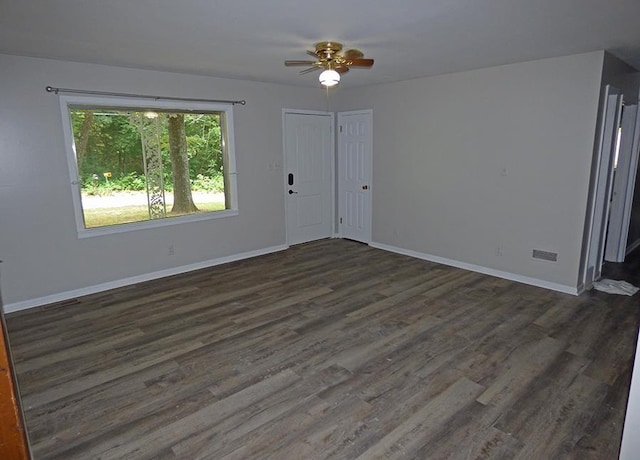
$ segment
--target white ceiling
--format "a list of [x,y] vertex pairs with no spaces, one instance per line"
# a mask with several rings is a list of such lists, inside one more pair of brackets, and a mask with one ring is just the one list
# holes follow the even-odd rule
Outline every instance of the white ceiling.
[[342,41],[347,48],[358,48],[377,62],[371,70],[357,69],[344,76],[342,86],[365,85],[448,73],[503,64],[605,49],[640,69],[640,0],[316,0],[89,0],[0,0],[0,53],[50,58],[308,86],[318,85],[317,74],[298,75],[299,68],[285,68],[284,59],[307,59],[304,49],[312,49],[314,42],[329,40]]

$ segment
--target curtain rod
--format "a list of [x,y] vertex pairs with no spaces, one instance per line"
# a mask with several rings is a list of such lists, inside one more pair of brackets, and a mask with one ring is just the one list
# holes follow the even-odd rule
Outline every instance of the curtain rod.
[[84,90],[46,86],[46,91],[51,93],[52,92],[56,94],[63,93],[70,93],[94,95],[105,96],[128,97],[158,100],[193,102],[225,103],[235,105],[239,104],[242,105],[246,105],[246,100],[222,100],[210,99],[190,98],[168,97],[162,96],[140,95],[114,92],[96,91]]

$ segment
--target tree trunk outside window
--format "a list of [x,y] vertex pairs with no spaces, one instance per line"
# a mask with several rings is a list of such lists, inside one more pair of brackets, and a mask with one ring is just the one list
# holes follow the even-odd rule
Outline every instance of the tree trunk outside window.
[[171,212],[181,214],[199,211],[193,201],[189,175],[189,162],[187,152],[187,145],[184,120],[184,114],[170,114],[168,118],[169,147],[172,166],[174,203]]
[[94,112],[86,109],[78,141],[76,144],[76,150],[78,169],[78,176],[82,178],[82,168],[83,162],[86,156],[88,143],[93,120]]

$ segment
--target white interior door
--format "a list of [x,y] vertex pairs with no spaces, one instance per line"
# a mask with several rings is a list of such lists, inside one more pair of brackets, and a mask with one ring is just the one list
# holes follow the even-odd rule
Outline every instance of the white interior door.
[[621,129],[621,139],[617,167],[615,171],[611,209],[607,234],[605,252],[605,260],[612,262],[623,262],[626,255],[627,243],[638,164],[638,159],[640,135],[640,118],[637,105],[628,105],[624,107]]
[[622,106],[622,92],[608,85],[605,89],[605,96],[601,118],[598,141],[599,141],[595,162],[594,181],[595,186],[592,200],[590,226],[588,234],[587,251],[587,260],[584,281],[585,288],[590,288],[593,282],[600,278],[604,256],[606,229],[608,220],[612,190],[613,176],[617,134]]
[[333,119],[332,114],[319,114],[284,112],[285,183],[287,244],[296,244],[331,237],[333,229],[333,135],[332,131]]
[[367,243],[371,242],[371,186],[372,164],[372,110],[349,112],[338,113],[338,119],[339,131],[338,135],[339,181],[339,222],[340,234],[343,238],[347,238]]

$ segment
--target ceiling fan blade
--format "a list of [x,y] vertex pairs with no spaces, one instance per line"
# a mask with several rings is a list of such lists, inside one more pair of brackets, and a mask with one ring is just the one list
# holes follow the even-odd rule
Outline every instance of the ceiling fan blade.
[[365,59],[359,58],[357,59],[351,59],[348,61],[348,65],[352,67],[365,67],[369,68],[373,66],[375,60],[371,59]]
[[349,72],[349,67],[345,65],[341,65],[343,66],[336,66],[335,69],[339,74],[344,74],[348,72]]
[[315,66],[301,71],[300,74],[305,74],[310,73],[314,71],[319,70],[320,68],[319,66]]
[[347,50],[342,54],[344,58],[348,60],[359,59],[364,57],[364,55],[361,50],[355,49],[351,49]]
[[318,56],[316,52],[308,50],[306,50],[306,53],[311,56],[316,57]]
[[285,61],[285,66],[308,66],[313,65],[317,62],[316,61],[302,60],[289,60]]

